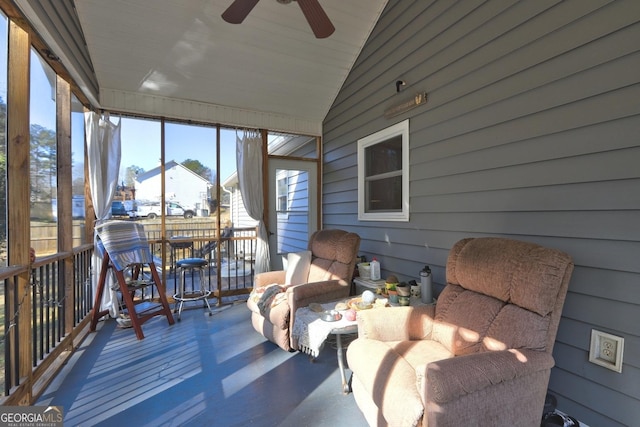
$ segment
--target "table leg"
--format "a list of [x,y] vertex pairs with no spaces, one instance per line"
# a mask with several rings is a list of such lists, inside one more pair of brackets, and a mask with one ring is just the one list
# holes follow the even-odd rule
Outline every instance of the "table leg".
[[344,394],[348,394],[351,391],[348,383],[346,379],[344,364],[344,357],[342,343],[342,334],[338,333],[336,336],[337,358],[341,376],[342,384],[342,390]]

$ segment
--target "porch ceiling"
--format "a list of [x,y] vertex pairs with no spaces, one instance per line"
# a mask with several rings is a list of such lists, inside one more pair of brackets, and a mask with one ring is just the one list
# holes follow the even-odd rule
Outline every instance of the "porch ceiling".
[[164,0],[74,0],[101,92],[100,101],[104,109],[115,106],[114,96],[143,100],[145,95],[204,103],[234,109],[300,119],[320,126],[382,10],[388,0],[319,0],[336,29],[335,33],[326,39],[316,39],[297,3],[280,4],[275,0],[261,0],[241,25],[233,25],[222,20],[221,15],[233,0],[192,0],[186,1]]

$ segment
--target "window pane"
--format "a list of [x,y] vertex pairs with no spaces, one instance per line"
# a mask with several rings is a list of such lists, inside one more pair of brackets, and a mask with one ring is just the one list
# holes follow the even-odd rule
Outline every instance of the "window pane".
[[[111,116],[111,122],[116,123],[121,119],[120,128],[121,150],[120,171],[118,175],[118,182],[111,206],[111,217],[120,220],[136,219],[136,215],[140,213],[142,200],[147,200],[155,202],[152,224],[144,224],[145,231],[151,241],[161,238],[160,221],[159,216],[162,211],[160,207],[160,138],[161,122],[157,120],[140,119],[128,117],[117,117]],[[147,209],[145,214],[149,214],[152,209]],[[141,187],[140,183],[144,181],[145,185]]]
[[234,227],[239,227],[256,226],[256,221],[248,217],[244,208],[238,185],[236,162],[236,130],[228,128],[221,128],[220,133],[220,156],[221,154],[220,166],[221,220],[227,221]]
[[366,189],[367,195],[367,211],[372,212],[389,212],[402,211],[402,176],[397,176],[378,180],[368,181]]
[[[161,194],[160,175],[161,121],[141,119],[123,117],[121,123],[121,158],[119,178],[111,209],[113,217],[117,219],[127,219],[135,215],[136,209],[145,201],[159,203]],[[156,237],[160,236],[159,225],[152,235]],[[111,121],[117,124],[118,117],[112,117]],[[147,230],[148,234],[152,230]]]
[[[7,136],[7,70],[8,48],[8,22],[6,16],[0,12],[0,268],[8,266],[7,239],[8,234],[7,225]],[[0,312],[2,317],[2,321],[0,325],[0,333],[3,337],[6,333],[5,324],[9,322],[5,318],[6,313],[5,300],[6,285],[0,286]],[[0,344],[0,351],[3,356],[0,356],[0,383],[4,390],[6,386],[5,381],[5,357],[7,349],[4,338]]]
[[0,12],[0,267],[6,267],[8,262],[7,249],[7,174],[7,142],[6,138],[7,126],[7,69],[8,47],[8,22],[6,16]]
[[81,245],[85,241],[84,230],[85,207],[84,184],[84,109],[82,105],[75,95],[71,96],[71,120],[72,168],[72,192],[73,196],[72,203],[73,233],[73,247]]
[[[282,213],[286,213],[287,207],[287,191],[288,187],[287,182],[288,181],[286,176],[277,178],[277,196],[276,194],[277,202],[276,200],[277,212],[278,214]],[[285,171],[278,170],[276,171],[277,177]]]
[[366,163],[366,168],[365,172],[367,176],[377,175],[402,169],[402,136],[396,136],[391,139],[370,146],[365,149]]
[[30,89],[30,147],[31,221],[31,237],[32,245],[39,256],[54,254],[57,252],[57,154],[56,131],[56,74],[33,48],[31,54]]
[[[216,175],[216,128],[173,123],[165,123],[165,201],[179,205],[186,212],[192,212],[193,216],[208,217],[215,211],[216,205],[215,185]],[[177,218],[180,210],[167,211]]]
[[217,229],[215,185],[216,173],[216,128],[185,124],[166,122],[165,127],[165,168],[166,236],[177,241],[169,245],[171,267],[177,259],[194,256],[215,260],[214,250]]

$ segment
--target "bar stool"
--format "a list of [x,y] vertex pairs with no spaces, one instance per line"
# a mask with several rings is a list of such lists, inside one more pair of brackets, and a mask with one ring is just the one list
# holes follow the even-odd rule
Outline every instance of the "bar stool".
[[[205,267],[207,267],[208,263],[204,258],[187,258],[177,261],[176,266],[180,278],[179,291],[173,296],[175,301],[179,302],[177,313],[178,313],[178,321],[180,321],[180,316],[185,302],[203,300],[204,302],[204,307],[208,308],[210,317],[213,313],[209,303],[208,298],[211,294],[211,291],[205,289]],[[194,288],[190,294],[185,291],[185,274],[188,272],[193,272],[197,270],[199,272],[200,288],[199,292],[196,292]]]

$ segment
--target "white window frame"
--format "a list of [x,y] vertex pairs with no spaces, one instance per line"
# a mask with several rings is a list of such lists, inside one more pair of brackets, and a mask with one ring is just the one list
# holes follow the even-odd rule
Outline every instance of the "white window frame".
[[[358,220],[367,221],[409,221],[409,119],[386,128],[364,138],[358,140],[357,145],[358,185]],[[366,154],[366,149],[371,146],[388,140],[401,135],[402,141],[402,167],[401,171],[394,171],[401,174],[402,190],[402,206],[398,210],[388,211],[367,211],[368,204],[366,198],[366,184],[368,177],[365,176]]]
[[[281,172],[277,179],[276,186],[276,204],[277,214],[279,218],[288,218],[288,212],[290,203],[289,194],[289,179],[288,172],[284,173]],[[284,182],[284,188],[281,189],[280,184]],[[284,199],[284,209],[280,209],[282,208],[283,197]],[[283,189],[284,194],[280,193]]]

